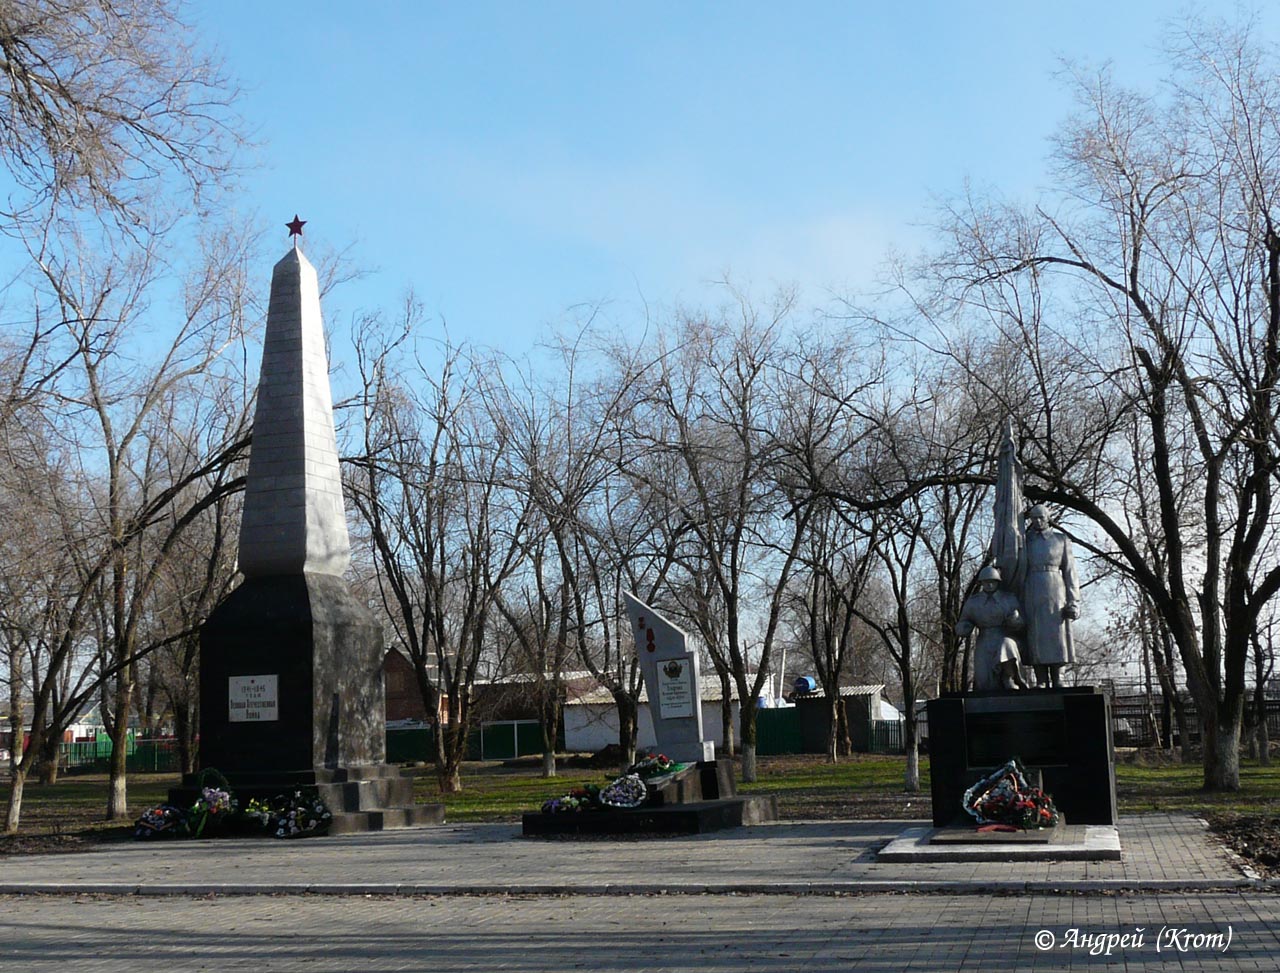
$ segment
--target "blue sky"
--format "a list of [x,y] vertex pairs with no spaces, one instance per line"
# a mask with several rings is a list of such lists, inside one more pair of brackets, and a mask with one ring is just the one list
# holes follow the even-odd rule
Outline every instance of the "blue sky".
[[[584,305],[603,304],[610,319],[623,326],[641,319],[644,309],[715,300],[710,282],[726,275],[762,294],[778,283],[797,283],[809,307],[868,284],[889,247],[914,251],[924,244],[934,199],[959,191],[965,180],[1028,197],[1046,182],[1047,138],[1071,107],[1059,59],[1114,63],[1120,78],[1148,86],[1163,74],[1156,49],[1173,5],[1145,0],[1055,3],[520,3],[377,3],[220,0],[191,8],[201,30],[246,89],[241,110],[262,144],[241,196],[244,216],[262,225],[268,255],[288,247],[284,224],[296,211],[307,223],[304,249],[348,248],[353,264],[372,273],[335,291],[326,308],[330,326],[340,330],[354,311],[394,307],[411,287],[452,335],[519,352]],[[1267,17],[1260,36],[1275,38],[1275,17]],[[1235,6],[1209,4],[1200,8],[1231,16]]]

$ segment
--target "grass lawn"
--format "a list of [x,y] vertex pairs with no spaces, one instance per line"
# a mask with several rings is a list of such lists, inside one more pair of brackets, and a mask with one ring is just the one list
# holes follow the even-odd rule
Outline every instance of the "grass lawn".
[[[119,829],[120,824],[104,821],[109,777],[105,774],[63,775],[54,785],[46,786],[29,779],[24,787],[20,828],[23,833],[61,834],[94,830]],[[144,810],[164,801],[170,788],[179,784],[180,774],[130,774],[127,785],[128,801],[132,818],[140,816]],[[8,804],[10,789],[8,782],[3,780],[0,784],[0,818]]]
[[[921,792],[912,795],[903,791],[904,758],[864,754],[830,766],[819,756],[761,757],[757,783],[741,786],[742,793],[774,793],[785,819],[848,818],[892,818],[925,819],[931,816],[927,757],[921,759]],[[1280,766],[1265,768],[1243,760],[1240,793],[1226,794],[1202,792],[1200,765],[1167,764],[1160,767],[1121,762],[1117,766],[1117,789],[1121,814],[1166,811],[1237,814],[1280,817]],[[414,770],[416,801],[445,803],[447,819],[454,822],[517,821],[522,812],[536,810],[545,799],[561,795],[580,783],[604,783],[610,775],[605,771],[562,766],[556,779],[542,779],[539,766],[506,767],[493,762],[465,764],[462,793],[439,795],[431,767]],[[100,775],[67,775],[50,788],[29,781],[25,790],[21,832],[28,835],[56,835],[121,829],[104,821],[107,777]],[[134,774],[129,778],[129,804],[134,818],[146,808],[162,802],[179,777],[172,774]],[[0,781],[0,807],[8,798],[8,784]]]
[[586,769],[560,768],[555,779],[541,778],[540,761],[538,767],[504,767],[501,763],[489,762],[484,763],[468,762],[463,769],[463,789],[460,793],[441,794],[432,767],[415,769],[414,800],[423,803],[444,803],[447,822],[517,821],[522,812],[538,809],[544,801],[568,792],[571,788],[583,783],[606,783],[604,771]]
[[1203,769],[1199,764],[1172,764],[1156,767],[1124,763],[1117,764],[1117,796],[1121,813],[1178,812],[1205,814],[1215,813],[1280,816],[1280,766],[1262,767],[1255,761],[1242,760],[1240,774],[1241,790],[1232,794],[1202,791]]

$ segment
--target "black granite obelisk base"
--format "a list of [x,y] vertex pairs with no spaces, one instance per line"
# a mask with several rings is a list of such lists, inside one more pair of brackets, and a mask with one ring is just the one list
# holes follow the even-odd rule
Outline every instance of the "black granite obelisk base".
[[[385,744],[382,721],[376,717],[384,711],[381,674],[381,634],[372,615],[354,599],[343,580],[318,573],[248,579],[212,613],[201,632],[201,762],[216,767],[234,783],[249,784],[261,777],[315,783],[315,772],[378,765],[384,761]],[[277,719],[271,723],[238,718],[238,711],[230,709],[229,688],[234,677],[275,676]]]
[[[201,685],[200,751],[202,768],[217,768],[244,802],[253,797],[268,799],[301,786],[315,787],[335,815],[331,830],[337,832],[440,823],[444,818],[442,805],[413,805],[412,781],[385,763],[381,633],[373,616],[353,597],[343,579],[317,574],[249,578],[212,613],[201,632]],[[242,693],[231,694],[229,686],[270,685],[275,690],[267,699],[232,708]],[[193,792],[199,777],[185,781],[187,792]]]
[[1017,757],[1029,771],[1040,771],[1043,788],[1071,825],[1114,825],[1117,819],[1114,753],[1109,700],[1105,693],[1093,687],[947,694],[927,703],[933,820],[935,827],[974,823],[961,809],[964,791],[1012,758]]

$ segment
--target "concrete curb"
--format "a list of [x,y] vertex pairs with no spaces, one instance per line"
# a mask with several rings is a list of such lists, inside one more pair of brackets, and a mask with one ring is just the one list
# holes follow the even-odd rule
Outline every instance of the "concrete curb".
[[598,885],[511,884],[466,886],[430,884],[363,883],[263,884],[208,883],[137,884],[133,883],[0,883],[0,896],[40,895],[153,896],[197,897],[220,896],[296,896],[300,895],[350,897],[379,896],[484,897],[514,896],[563,897],[579,896],[736,895],[796,897],[887,894],[1004,895],[1039,894],[1146,894],[1251,891],[1280,893],[1280,879],[1241,879],[1231,880],[1094,880],[1053,882],[1025,881],[996,882],[855,880],[840,882],[717,883]]

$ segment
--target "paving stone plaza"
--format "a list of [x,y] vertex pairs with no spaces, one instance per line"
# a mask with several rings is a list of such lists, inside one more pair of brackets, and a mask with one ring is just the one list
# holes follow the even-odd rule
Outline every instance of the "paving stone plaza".
[[1254,877],[1191,816],[1150,815],[1121,819],[1122,862],[890,864],[876,862],[876,851],[911,821],[783,823],[704,836],[642,840],[555,840],[522,838],[516,825],[449,825],[436,829],[316,838],[302,842],[245,840],[116,845],[91,853],[8,858],[0,862],[0,893],[3,897],[0,970],[282,970],[945,970],[978,969],[1274,970],[1280,962],[1280,887]]

